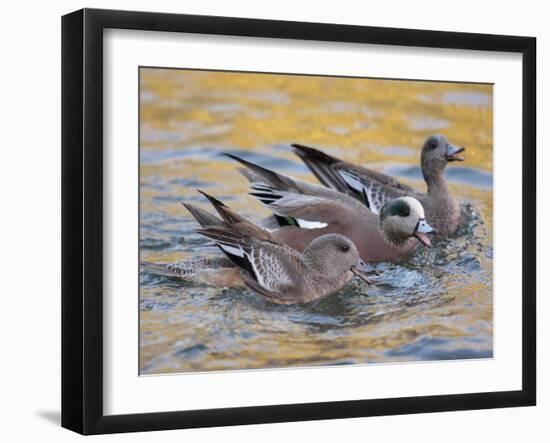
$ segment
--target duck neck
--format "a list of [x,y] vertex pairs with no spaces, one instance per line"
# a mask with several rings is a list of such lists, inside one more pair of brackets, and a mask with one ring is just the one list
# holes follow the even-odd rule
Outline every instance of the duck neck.
[[308,271],[308,273],[311,279],[317,281],[330,280],[336,278],[340,273],[336,270],[337,266],[329,266],[324,257],[317,256],[317,254],[312,254],[306,249],[303,256],[305,265]]
[[389,243],[397,247],[402,247],[409,241],[410,237],[406,237],[400,234],[390,226],[384,226],[381,222],[380,226],[380,230],[382,233],[384,239]]
[[427,185],[428,194],[438,193],[439,194],[448,192],[447,182],[444,176],[444,170],[438,171],[437,172],[431,171],[428,172],[422,169],[424,179]]

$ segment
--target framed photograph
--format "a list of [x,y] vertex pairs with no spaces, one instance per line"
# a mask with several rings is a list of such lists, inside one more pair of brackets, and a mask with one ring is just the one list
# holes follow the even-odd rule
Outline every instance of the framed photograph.
[[93,434],[536,405],[536,169],[535,38],[236,18],[83,9],[62,17],[62,426],[83,434]]

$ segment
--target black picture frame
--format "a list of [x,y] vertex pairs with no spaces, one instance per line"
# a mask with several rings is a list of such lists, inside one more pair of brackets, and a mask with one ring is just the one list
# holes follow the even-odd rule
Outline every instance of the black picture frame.
[[[62,426],[83,434],[94,434],[341,418],[536,405],[536,38],[526,37],[416,30],[207,16],[83,9],[64,16],[62,20]],[[108,28],[325,41],[522,53],[523,78],[522,117],[523,198],[522,215],[523,224],[522,309],[522,390],[510,391],[315,403],[119,415],[103,415],[103,301],[102,296],[103,274],[103,146],[103,31]]]

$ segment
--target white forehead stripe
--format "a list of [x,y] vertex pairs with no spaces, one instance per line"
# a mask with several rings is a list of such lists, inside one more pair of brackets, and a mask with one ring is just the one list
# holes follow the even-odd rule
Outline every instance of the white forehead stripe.
[[408,203],[409,207],[411,208],[411,212],[416,215],[417,215],[418,218],[425,218],[425,214],[424,209],[421,203],[416,199],[412,197],[408,196],[404,197],[402,197],[402,200]]

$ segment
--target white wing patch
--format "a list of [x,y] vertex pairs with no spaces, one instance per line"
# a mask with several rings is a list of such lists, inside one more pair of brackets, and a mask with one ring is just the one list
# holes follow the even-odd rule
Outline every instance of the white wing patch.
[[262,205],[267,208],[270,208],[270,205],[278,200],[283,197],[283,192],[275,189],[269,185],[262,183],[254,183],[250,188],[250,194],[259,200]]
[[309,229],[319,229],[324,228],[328,226],[328,224],[323,222],[305,220],[301,219],[296,219],[300,228]]
[[379,208],[374,204],[374,200],[369,188],[364,185],[355,174],[345,170],[338,171],[342,177],[345,181],[350,187],[358,192],[362,195],[368,200],[368,204],[371,211],[375,213],[379,213]]
[[361,193],[362,193],[364,189],[366,190],[363,185],[356,177],[357,176],[350,174],[348,171],[342,170],[339,173],[347,184],[353,189]]
[[223,250],[232,255],[238,256],[240,257],[244,257],[245,253],[243,249],[239,247],[232,246],[218,242],[218,244]]
[[[264,207],[268,208],[275,214],[284,217],[288,216],[285,212],[277,209],[299,204],[303,199],[312,198],[313,200],[314,197],[281,190],[276,189],[269,185],[262,183],[254,183],[250,189],[250,194],[258,199]],[[299,227],[306,229],[319,229],[327,227],[328,223],[321,222],[302,219],[296,219]]]
[[362,182],[360,178],[353,172],[345,170],[340,170],[339,173],[349,187],[363,195],[368,201],[369,208],[373,213],[378,214],[386,201],[391,199],[391,197],[383,192],[382,187],[380,184],[374,181],[367,183]]

